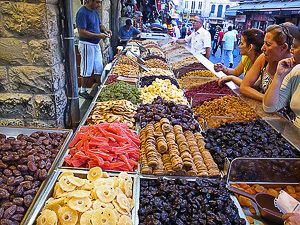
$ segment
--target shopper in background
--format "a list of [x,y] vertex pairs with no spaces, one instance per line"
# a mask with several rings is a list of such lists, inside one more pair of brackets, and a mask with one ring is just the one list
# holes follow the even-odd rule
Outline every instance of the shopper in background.
[[245,95],[251,98],[261,101],[263,100],[263,96],[272,80],[276,71],[277,66],[279,61],[283,59],[291,57],[290,50],[292,43],[293,38],[289,33],[286,24],[279,25],[272,25],[266,28],[266,34],[264,38],[264,44],[262,48],[263,53],[259,56],[243,80],[240,87],[240,92]]
[[175,21],[173,25],[174,29],[174,37],[179,38],[181,37],[180,31],[179,27],[178,27],[176,22]]
[[223,54],[223,45],[222,40],[223,42],[224,33],[222,29],[220,27],[219,30],[217,38],[217,44],[214,49],[213,52],[213,54],[214,56],[217,51],[220,46],[221,54],[221,58]]
[[227,67],[220,63],[214,64],[214,68],[216,72],[223,71],[227,76],[222,77],[219,81],[219,85],[221,86],[225,83],[231,81],[233,81],[236,85],[240,86],[242,79],[241,79],[237,77],[241,75],[242,74],[246,75],[257,58],[262,52],[262,50],[261,49],[264,43],[263,41],[264,39],[264,32],[258,29],[252,28],[254,29],[248,29],[242,32],[240,46],[239,44],[240,53],[242,57],[241,61],[236,68],[232,69]]
[[100,84],[101,80],[101,76],[103,68],[102,55],[101,50],[98,42],[102,39],[110,38],[112,34],[111,31],[106,29],[101,23],[99,15],[97,10],[100,6],[102,0],[87,0],[84,5],[78,11],[76,15],[76,25],[78,30],[79,36],[79,43],[78,47],[81,57],[80,73],[82,77],[82,82],[80,90],[79,95],[87,99],[93,98],[87,92],[87,87],[89,78],[94,70],[95,77],[98,84]]
[[119,38],[120,42],[124,47],[127,43],[127,42],[135,37],[137,37],[139,36],[141,32],[139,30],[132,26],[132,21],[131,19],[127,19],[124,26],[120,27],[119,34]]
[[233,66],[233,51],[235,47],[236,41],[237,43],[237,38],[236,33],[232,31],[232,26],[229,26],[228,28],[228,32],[225,33],[222,42],[223,44],[224,54],[222,58],[222,62],[224,63],[224,56],[229,58],[229,67],[232,68]]
[[179,38],[185,38],[187,34],[187,29],[185,24],[183,22],[181,30],[181,37]]
[[214,56],[216,51],[217,51],[218,46],[218,42],[219,32],[221,31],[221,27],[217,25],[216,28],[214,36],[211,36],[213,39],[212,49],[213,51],[212,55]]
[[[266,112],[273,112],[277,111],[286,106],[289,106],[296,115],[296,118],[294,124],[300,129],[300,28],[295,26],[291,23],[284,23],[288,28],[289,33],[294,37],[291,53],[292,53],[294,57],[281,60],[278,64],[277,69],[272,82],[263,98],[263,107]],[[292,219],[297,217],[300,225],[300,218],[299,214],[296,216],[291,216],[286,219],[292,221]],[[291,222],[288,224],[297,224]]]
[[183,39],[180,39],[176,40],[177,43],[182,44],[187,43],[191,45],[191,52],[195,54],[201,54],[205,56],[205,57],[209,59],[210,55],[211,43],[211,37],[209,32],[203,28],[203,20],[199,16],[195,16],[193,20],[192,19],[193,27],[195,31],[191,33],[192,34],[188,36]]

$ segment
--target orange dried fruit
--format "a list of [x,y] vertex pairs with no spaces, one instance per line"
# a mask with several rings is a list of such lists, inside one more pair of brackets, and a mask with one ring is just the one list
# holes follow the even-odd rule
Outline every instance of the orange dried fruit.
[[286,187],[287,192],[290,194],[295,194],[295,192],[296,192],[294,187],[289,185]]

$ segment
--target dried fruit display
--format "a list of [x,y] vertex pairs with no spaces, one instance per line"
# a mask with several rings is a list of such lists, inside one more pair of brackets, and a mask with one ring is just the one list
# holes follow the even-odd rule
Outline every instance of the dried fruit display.
[[141,173],[161,175],[179,175],[202,176],[219,176],[220,174],[218,168],[209,152],[203,147],[204,145],[203,138],[200,133],[193,134],[191,131],[183,131],[182,127],[178,125],[172,126],[167,118],[162,118],[159,123],[149,124],[140,131],[141,145]]
[[169,68],[168,64],[163,61],[162,61],[158,59],[149,59],[144,61],[146,62],[144,63],[146,67],[151,68],[158,68],[166,70],[169,70]]
[[0,220],[1,218],[0,224],[20,224],[27,210],[31,204],[41,184],[46,178],[49,170],[67,135],[67,133],[57,133],[35,132],[28,136],[21,134],[16,137],[18,138],[10,137],[0,134]]
[[175,63],[173,63],[171,64],[173,69],[176,70],[189,65],[195,63],[199,62],[199,61],[196,57],[192,56],[190,57],[188,57],[181,61],[179,61]]
[[189,106],[185,105],[176,104],[171,101],[164,100],[160,97],[158,97],[150,104],[143,104],[138,107],[136,116],[136,120],[140,122],[142,127],[145,127],[149,123],[153,123],[158,122],[165,117],[169,119],[173,126],[178,125],[182,126],[184,130],[190,130],[195,132],[199,131],[199,126],[198,122],[194,118],[192,110]]
[[190,72],[188,72],[185,74],[181,76],[181,78],[188,77],[213,77],[217,78],[217,76],[209,70],[194,70]]
[[144,52],[141,54],[142,59],[143,58],[154,55],[159,56],[163,58],[166,58],[164,53],[159,48],[155,47],[151,47],[146,49],[148,50]]
[[214,80],[196,87],[191,89],[187,91],[186,92],[187,95],[194,95],[198,93],[205,93],[216,94],[231,95],[235,95],[235,93],[227,86],[226,85],[221,87],[218,84],[217,80]]
[[166,62],[166,59],[162,57],[154,55],[149,56],[145,57],[144,56],[143,60],[156,59],[158,59],[164,62]]
[[187,90],[195,88],[203,84],[213,81],[217,80],[216,78],[200,77],[201,78],[193,77],[184,77],[177,79],[179,84],[182,89],[187,89]]
[[141,77],[140,80],[140,86],[142,87],[152,85],[152,82],[156,80],[156,78],[164,80],[170,80],[170,82],[178,88],[179,88],[179,84],[178,84],[177,80],[169,76],[165,76],[161,75],[163,76],[149,76]]
[[116,101],[96,102],[96,103],[92,111],[87,120],[87,125],[91,125],[108,122],[109,123],[115,122],[119,122],[127,124],[130,129],[134,129],[135,127],[135,120],[134,118],[136,113],[137,107],[129,101],[125,100],[114,100]]
[[123,76],[134,77],[138,77],[140,72],[139,67],[138,65],[133,65],[123,64],[119,64],[115,66],[114,66],[111,73],[114,75]]
[[166,57],[166,58],[170,58],[181,55],[186,54],[190,54],[190,53],[187,49],[183,48],[177,48],[170,50],[165,53]]
[[175,74],[177,78],[180,78],[186,74],[193,71],[198,70],[207,70],[205,66],[202,64],[198,62],[196,63],[195,63],[188,65],[176,70],[174,70],[174,74]]
[[200,106],[193,108],[194,113],[198,116],[200,124],[204,127],[203,119],[208,123],[208,127],[214,128],[218,127],[226,122],[234,122],[238,121],[240,122],[245,121],[249,121],[254,120],[258,118],[258,116],[254,110],[238,97],[234,96],[226,96],[210,101],[206,101]]
[[97,100],[97,101],[104,102],[102,101],[117,100],[122,100],[124,99],[130,101],[134,104],[136,104],[140,102],[140,91],[134,86],[122,81],[118,82],[117,82],[104,87],[101,92]]
[[121,66],[125,64],[127,65],[131,65],[133,67],[137,67],[137,64],[132,61],[136,61],[138,60],[134,57],[131,57],[123,55],[116,64],[116,66],[121,67],[123,67]]
[[280,134],[264,121],[260,120],[254,120],[256,121],[244,122],[239,122],[227,123],[216,129],[209,129],[202,134],[205,138],[205,148],[210,151],[215,161],[220,169],[224,168],[225,157],[232,161],[234,158],[243,157],[266,158],[292,158],[299,157],[299,152],[290,144]]
[[105,84],[106,85],[111,84],[117,82],[117,80],[118,76],[116,75],[109,75],[109,76],[106,81]]
[[113,123],[105,123],[89,126],[82,126],[79,131],[69,145],[70,150],[68,155],[64,159],[67,166],[76,167],[91,168],[99,166],[103,169],[108,170],[134,171],[137,167],[139,156],[139,147],[140,143],[139,136],[129,129],[127,125],[115,122]]
[[239,217],[238,210],[233,201],[231,200],[230,195],[226,188],[226,182],[218,179],[196,179],[196,181],[187,181],[183,179],[169,180],[162,179],[152,180],[141,179],[141,191],[139,211],[138,212],[140,225],[155,224],[166,224],[171,225],[175,224],[180,225],[188,224],[192,225],[207,224],[246,225],[246,221]]
[[172,71],[170,70],[166,70],[158,68],[150,68],[149,71],[142,72],[141,77],[150,76],[157,76],[162,75],[167,76],[174,77],[174,75]]
[[131,212],[134,206],[134,201],[132,197],[132,193],[133,179],[126,173],[121,173],[116,177],[110,177],[98,167],[95,167],[88,172],[87,179],[84,179],[76,176],[71,172],[69,171],[62,173],[55,185],[53,196],[47,200],[45,205],[41,213],[37,219],[37,225],[54,224],[79,224],[83,225],[96,224],[106,224],[115,225],[120,224],[132,225]]
[[141,90],[141,94],[140,98],[143,104],[150,103],[152,103],[156,97],[157,98],[159,96],[166,100],[171,101],[173,101],[178,104],[188,105],[188,102],[185,97],[183,91],[179,89],[168,80],[156,79],[156,80],[152,82],[152,85],[145,87],[144,86]]

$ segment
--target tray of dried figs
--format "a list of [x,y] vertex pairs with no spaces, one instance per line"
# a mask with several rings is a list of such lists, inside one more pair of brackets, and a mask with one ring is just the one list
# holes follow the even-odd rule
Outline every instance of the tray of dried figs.
[[125,172],[117,173],[107,173],[102,171],[100,167],[95,167],[89,170],[67,170],[61,169],[56,171],[44,192],[43,198],[40,202],[37,210],[31,218],[30,224],[78,224],[82,225],[111,224],[118,224],[127,225],[134,224],[136,212],[135,201],[137,198],[138,183],[136,175],[130,175]]

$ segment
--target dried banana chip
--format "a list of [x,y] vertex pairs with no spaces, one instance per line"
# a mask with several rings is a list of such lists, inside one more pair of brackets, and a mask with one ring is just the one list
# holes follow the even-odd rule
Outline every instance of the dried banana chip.
[[46,210],[43,210],[41,214],[38,218],[37,221],[37,225],[56,225],[58,221],[58,220],[57,216],[55,212],[49,209],[44,209]]

